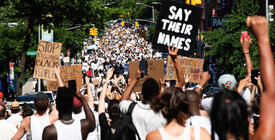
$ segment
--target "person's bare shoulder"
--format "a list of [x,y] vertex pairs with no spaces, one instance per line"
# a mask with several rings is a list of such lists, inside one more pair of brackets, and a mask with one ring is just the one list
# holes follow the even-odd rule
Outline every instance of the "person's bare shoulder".
[[24,130],[24,131],[28,131],[29,130],[30,120],[30,116],[26,116],[28,117],[25,117],[22,121],[21,125]]
[[57,132],[55,127],[52,123],[52,125],[50,125],[44,128],[43,133],[43,137],[42,135],[43,139],[44,140],[57,140]]
[[147,134],[146,139],[147,140],[162,140],[162,138],[158,130],[154,130],[156,131],[152,131]]
[[205,129],[201,127],[200,130],[201,134],[200,132],[200,139],[207,140],[211,140],[211,136],[210,135]]

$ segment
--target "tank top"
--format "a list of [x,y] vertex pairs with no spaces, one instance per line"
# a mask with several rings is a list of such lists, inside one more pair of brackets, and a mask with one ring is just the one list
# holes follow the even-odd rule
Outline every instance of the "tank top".
[[43,131],[46,126],[50,125],[50,123],[49,116],[47,115],[41,116],[43,117],[38,117],[34,115],[32,115],[31,118],[31,125],[30,123],[31,134],[32,140],[42,140],[42,135]]
[[54,124],[55,127],[57,132],[57,139],[60,140],[82,140],[81,125],[80,120],[76,119],[75,119],[73,123],[69,125],[63,123],[59,120],[57,120]]
[[190,140],[190,136],[191,128],[190,126],[186,126],[183,132],[180,136],[172,136],[165,132],[164,128],[162,127],[157,130],[159,131],[162,138],[162,140]]

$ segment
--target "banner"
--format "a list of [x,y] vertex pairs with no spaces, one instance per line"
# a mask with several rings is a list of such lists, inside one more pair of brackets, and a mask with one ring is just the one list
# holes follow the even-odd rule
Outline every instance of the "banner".
[[188,5],[187,5],[183,3],[171,1],[164,1],[161,8],[157,23],[156,28],[155,34],[152,42],[153,46],[153,49],[156,49],[162,52],[168,52],[167,45],[173,46],[172,45],[178,48],[179,48],[179,50],[178,54],[186,56],[191,56],[196,48],[196,38],[198,33],[198,29],[199,27],[202,14],[202,8],[196,6]]
[[52,42],[44,41],[40,40],[38,46],[37,52],[35,65],[33,77],[36,78],[50,80],[56,80],[54,68],[59,66],[59,57],[61,52],[62,44],[57,42]]
[[10,80],[14,80],[14,64],[16,63],[12,62],[9,62],[10,68]]
[[[147,77],[141,78],[137,84],[134,90],[134,92],[140,92],[142,88],[142,85],[146,79],[150,77],[154,79],[158,82],[159,82],[159,79],[164,79],[164,61],[162,60],[148,60],[148,66],[149,76]],[[139,68],[139,61],[131,61],[129,64],[129,79],[133,79],[135,75]]]
[[[63,82],[66,87],[68,87],[68,81],[72,80],[76,80],[77,87],[80,89],[81,87],[82,89],[83,80],[82,82],[82,77],[81,64],[79,64],[77,65],[65,66],[61,67],[61,73],[60,75]],[[58,82],[58,80],[54,81],[51,81],[47,80],[47,90],[50,91],[56,91],[59,85]]]
[[[189,83],[199,83],[200,81],[200,75],[203,71],[203,66],[204,60],[202,59],[195,58],[181,57],[177,57],[178,62],[179,62],[181,67],[181,71],[182,71],[184,75],[189,75],[190,77]],[[177,80],[177,76],[175,68],[173,64],[173,62],[170,56],[168,58],[167,67],[166,76],[166,80]]]

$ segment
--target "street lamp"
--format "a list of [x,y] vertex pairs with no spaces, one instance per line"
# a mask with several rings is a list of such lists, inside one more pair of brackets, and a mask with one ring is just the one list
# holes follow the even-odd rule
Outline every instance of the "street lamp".
[[143,3],[135,3],[138,5],[142,5],[146,7],[152,8],[152,18],[153,22],[155,22],[154,15],[154,7]]

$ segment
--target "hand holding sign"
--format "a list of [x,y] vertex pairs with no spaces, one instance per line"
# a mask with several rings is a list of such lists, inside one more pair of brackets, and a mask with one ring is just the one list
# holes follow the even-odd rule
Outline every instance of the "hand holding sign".
[[156,32],[152,42],[153,46],[153,48],[158,50],[162,52],[167,52],[167,50],[166,46],[170,46],[174,45],[177,48],[179,48],[179,52],[180,54],[184,54],[186,56],[191,55],[196,46],[196,39],[200,22],[202,12],[202,8],[195,6],[187,5],[183,3],[172,1],[164,1],[161,8],[159,16],[157,25],[156,26]]
[[177,51],[178,53],[179,48],[174,49],[174,47],[173,45],[171,50],[170,51],[170,46],[168,46],[168,50],[169,54],[174,61],[177,57]]

